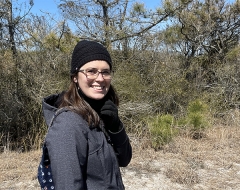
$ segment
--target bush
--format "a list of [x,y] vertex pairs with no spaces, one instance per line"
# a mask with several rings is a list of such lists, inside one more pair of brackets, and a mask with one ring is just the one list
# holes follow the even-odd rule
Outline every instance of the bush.
[[166,144],[170,142],[176,133],[177,132],[176,129],[173,128],[174,121],[174,117],[171,115],[167,114],[165,115],[160,115],[162,116],[157,115],[156,117],[152,118],[148,124],[151,136],[151,144],[154,149],[159,149],[163,147]]
[[188,104],[187,114],[185,118],[179,120],[178,124],[183,127],[183,126],[189,129],[191,133],[192,137],[197,139],[202,138],[204,134],[203,133],[204,129],[208,127],[209,126],[209,122],[207,118],[208,116],[208,108],[207,104],[198,99],[193,101]]
[[197,100],[190,102],[188,106],[188,118],[187,118],[194,131],[197,131],[206,128],[208,126],[207,117],[206,119],[208,112],[208,108],[207,104],[204,103],[198,99]]

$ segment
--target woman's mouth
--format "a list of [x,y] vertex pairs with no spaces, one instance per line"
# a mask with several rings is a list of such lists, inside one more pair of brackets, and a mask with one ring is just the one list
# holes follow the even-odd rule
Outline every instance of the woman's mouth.
[[93,85],[92,88],[96,90],[103,90],[104,88],[104,86],[99,86]]

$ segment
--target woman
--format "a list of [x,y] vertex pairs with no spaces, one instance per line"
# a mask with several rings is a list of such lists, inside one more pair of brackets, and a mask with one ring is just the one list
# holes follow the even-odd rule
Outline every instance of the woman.
[[92,189],[100,190],[103,189],[124,189],[124,187],[119,167],[124,167],[128,165],[132,156],[132,149],[122,123],[118,116],[118,97],[111,83],[112,75],[112,61],[108,51],[100,44],[96,42],[83,40],[78,43],[74,49],[72,56],[71,69],[71,81],[69,90],[58,95],[51,95],[43,100],[43,108],[44,116],[48,126],[52,123],[46,136],[45,142],[48,149],[50,159],[53,178],[56,190],[69,190]]

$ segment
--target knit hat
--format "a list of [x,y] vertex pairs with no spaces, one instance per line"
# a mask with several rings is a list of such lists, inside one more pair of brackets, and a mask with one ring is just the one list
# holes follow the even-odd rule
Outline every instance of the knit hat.
[[101,60],[106,61],[109,65],[111,70],[112,68],[112,62],[111,57],[109,53],[105,47],[99,43],[92,41],[83,40],[79,42],[78,43],[75,47],[72,55],[71,70],[71,74],[77,73],[75,72],[79,70],[80,66],[81,67],[85,64],[91,61],[97,60]]

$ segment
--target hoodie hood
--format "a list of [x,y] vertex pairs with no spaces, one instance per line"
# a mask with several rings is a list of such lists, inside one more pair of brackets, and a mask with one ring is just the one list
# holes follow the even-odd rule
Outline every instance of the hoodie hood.
[[43,115],[45,119],[47,126],[49,127],[51,121],[61,102],[61,100],[64,94],[64,92],[60,93],[62,94],[57,94],[51,95],[43,99],[42,104]]

